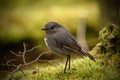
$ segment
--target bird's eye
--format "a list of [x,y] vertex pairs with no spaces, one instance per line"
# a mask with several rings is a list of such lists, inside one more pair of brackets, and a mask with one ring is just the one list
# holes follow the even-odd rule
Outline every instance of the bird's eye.
[[55,27],[51,27],[51,30],[55,29],[53,28]]

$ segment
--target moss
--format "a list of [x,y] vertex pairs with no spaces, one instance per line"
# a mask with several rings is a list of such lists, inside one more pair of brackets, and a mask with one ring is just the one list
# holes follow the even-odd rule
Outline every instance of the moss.
[[99,42],[96,46],[92,51],[96,52],[94,53],[106,54],[110,55],[118,53],[120,53],[120,44],[119,46],[120,42],[120,29],[117,25],[109,23],[109,24],[102,29],[99,33]]
[[109,24],[102,29],[99,33],[99,42],[90,52],[90,53],[94,53],[98,55],[95,56],[98,57],[98,58],[103,60],[103,64],[108,65],[109,64],[120,66],[120,58],[119,60],[120,52],[120,27],[117,26],[117,25],[109,23]]
[[[14,78],[13,80],[19,79],[22,80],[119,80],[120,75],[117,71],[115,66],[114,68],[112,65],[107,66],[101,65],[101,60],[97,60],[97,62],[94,62],[88,59],[89,58],[85,58],[83,59],[77,59],[73,60],[71,66],[71,70],[68,70],[67,73],[63,73],[64,64],[60,64],[57,66],[52,66],[48,65],[45,67],[43,67],[39,66],[39,67],[36,64],[36,67],[31,68],[33,69],[28,69],[24,70],[24,73],[26,74],[24,77],[23,74],[20,73],[22,72],[16,72],[15,76],[14,74]],[[36,71],[35,75],[34,73],[33,75],[33,71]],[[38,69],[38,68],[39,68],[39,72]],[[6,80],[5,78],[4,80]]]

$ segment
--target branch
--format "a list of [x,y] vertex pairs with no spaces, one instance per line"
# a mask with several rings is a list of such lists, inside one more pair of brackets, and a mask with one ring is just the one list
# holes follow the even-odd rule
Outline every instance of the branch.
[[29,65],[34,63],[37,62],[42,55],[50,52],[50,51],[46,52],[42,52],[36,59],[32,61],[27,63],[26,65]]
[[18,54],[17,54],[11,50],[9,51],[14,55],[18,57],[22,57],[22,55]]
[[28,50],[26,50],[26,52],[30,52],[38,48],[38,47],[42,47],[40,46],[36,46]]
[[33,63],[37,61],[38,61],[39,58],[44,54],[46,53],[41,53],[36,59],[28,63],[26,62],[25,58],[25,54],[26,52],[30,52],[39,47],[41,46],[36,46],[28,50],[26,50],[26,46],[24,42],[23,45],[24,48],[23,53],[23,61],[25,65],[28,65]]
[[8,60],[5,58],[6,63],[1,64],[4,66],[16,67],[17,65],[11,63],[14,61],[16,61],[16,59],[12,59]]
[[9,59],[11,60],[7,60],[6,65],[9,66],[13,67],[17,67],[18,66],[14,64],[10,64],[14,61],[16,61],[16,59]]
[[11,62],[16,61],[16,59],[12,59],[8,60],[6,59],[7,62],[6,63],[7,66],[11,66],[15,68],[11,73],[9,77],[9,80],[11,80],[13,76],[16,71],[20,70],[23,72],[21,73],[25,73],[21,70],[21,67],[24,67],[34,63],[38,61],[39,61],[39,59],[42,55],[50,52],[51,51],[45,52],[43,52],[40,54],[33,60],[29,62],[26,62],[26,57],[25,57],[27,52],[30,52],[39,47],[41,46],[36,46],[32,48],[27,50],[26,46],[27,46],[24,42],[23,45],[23,51],[18,51],[18,53],[16,53],[11,50],[10,51],[11,53],[17,57],[20,57],[22,60],[24,62],[17,65],[16,65]]
[[15,72],[19,70],[22,65],[23,64],[19,64],[14,70],[15,71],[12,71],[8,79],[9,80],[11,80]]
[[27,64],[25,59],[26,47],[24,42],[23,44],[24,49],[23,52],[23,57],[22,55],[23,59],[24,64]]

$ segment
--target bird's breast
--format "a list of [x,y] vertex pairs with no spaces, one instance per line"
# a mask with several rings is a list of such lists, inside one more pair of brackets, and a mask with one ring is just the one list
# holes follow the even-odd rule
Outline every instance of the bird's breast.
[[48,48],[52,49],[50,50],[63,54],[61,53],[65,53],[65,52],[61,50],[58,46],[60,45],[58,44],[56,44],[56,39],[53,38],[55,37],[51,37],[47,36],[44,38],[44,40]]
[[47,46],[49,48],[53,50],[55,49],[55,42],[53,38],[51,37],[46,36],[44,39],[45,43]]

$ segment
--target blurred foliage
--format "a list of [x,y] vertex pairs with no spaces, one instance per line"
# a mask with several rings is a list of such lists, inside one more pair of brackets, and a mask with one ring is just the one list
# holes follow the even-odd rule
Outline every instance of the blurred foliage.
[[110,1],[106,0],[98,0],[99,2],[101,14],[101,19],[103,27],[104,26],[108,23],[110,22],[115,24],[118,25],[120,24],[120,0],[108,0]]
[[[21,1],[15,0],[1,0],[0,3],[0,42],[3,43],[10,43],[19,42],[24,39],[27,38],[36,40],[37,43],[43,42],[43,37],[44,32],[39,29],[44,26],[44,24],[50,21],[55,21],[61,24],[67,28],[68,29],[75,35],[76,35],[77,27],[79,27],[79,19],[82,18],[86,18],[86,23],[88,23],[88,26],[94,31],[98,30],[99,17],[100,13],[98,4],[96,0],[93,0],[92,2],[88,0],[76,0],[78,1],[71,0],[67,1],[63,0],[59,1],[53,0],[31,0],[19,0]],[[88,35],[88,40],[92,37]],[[90,40],[94,40],[93,42],[95,41],[96,37],[95,40],[93,37],[93,39]],[[92,36],[94,37],[94,35]],[[92,11],[89,11],[90,10]]]

